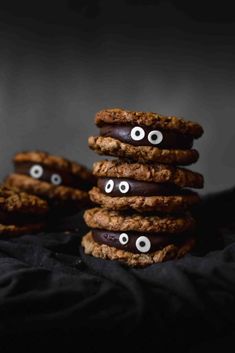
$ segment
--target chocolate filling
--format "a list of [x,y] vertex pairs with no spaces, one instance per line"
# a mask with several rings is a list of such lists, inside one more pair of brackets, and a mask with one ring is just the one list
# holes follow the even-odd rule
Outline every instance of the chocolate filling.
[[[107,124],[100,128],[100,135],[106,137],[111,137],[119,140],[125,143],[137,146],[147,146],[156,147],[164,149],[191,149],[193,145],[193,137],[190,135],[186,135],[179,132],[169,130],[155,129],[150,127],[144,126],[118,125],[109,125]],[[141,135],[140,131],[136,131],[134,135],[136,139],[131,136],[134,127],[138,127],[144,130],[144,138],[140,139]],[[158,137],[153,131],[161,132],[162,136],[162,140],[157,143]]]
[[93,229],[92,232],[93,239],[100,244],[105,244],[112,247],[126,251],[134,253],[150,253],[161,249],[169,244],[179,244],[183,242],[189,235],[189,233],[170,234],[166,233],[146,233],[144,234],[136,232],[128,232],[130,231],[122,232],[114,232],[106,230]]
[[39,177],[41,178],[34,178],[36,179],[48,182],[52,184],[53,184],[51,180],[52,176],[56,174],[60,176],[61,178],[61,184],[59,185],[69,186],[67,187],[77,188],[81,190],[87,191],[93,186],[90,182],[68,172],[60,171],[54,169],[39,163],[25,162],[16,163],[15,164],[15,172],[18,174],[23,174],[32,177],[30,173],[30,168],[35,165],[40,166],[43,168],[43,174]]
[[117,178],[98,178],[98,186],[101,191],[109,196],[115,197],[136,196],[154,196],[183,195],[190,194],[191,191],[187,189],[183,189],[176,185],[171,183],[160,183],[140,181],[135,180],[131,179]]

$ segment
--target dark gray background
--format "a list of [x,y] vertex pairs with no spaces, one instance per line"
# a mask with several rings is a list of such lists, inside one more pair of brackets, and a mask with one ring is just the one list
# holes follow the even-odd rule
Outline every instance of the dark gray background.
[[111,107],[120,107],[132,110],[144,110],[177,115],[199,122],[204,126],[205,134],[194,144],[200,153],[200,160],[190,168],[205,174],[205,192],[221,190],[234,185],[235,165],[234,151],[235,147],[235,69],[235,24],[232,10],[225,6],[206,10],[202,0],[194,3],[169,1],[103,1],[62,1],[32,4],[34,2],[15,2],[14,6],[10,3],[0,6],[0,157],[1,164],[0,175],[2,179],[12,168],[10,161],[15,152],[23,150],[41,149],[79,161],[90,167],[95,160],[102,158],[88,149],[87,142],[88,136],[95,133],[94,116],[98,110]]

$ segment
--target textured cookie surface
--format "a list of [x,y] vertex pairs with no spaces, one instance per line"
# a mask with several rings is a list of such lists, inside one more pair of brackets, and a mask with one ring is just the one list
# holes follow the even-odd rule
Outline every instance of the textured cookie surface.
[[25,175],[15,174],[10,174],[5,181],[5,184],[30,193],[38,195],[47,199],[52,199],[54,198],[60,200],[76,200],[80,201],[84,200],[84,201],[88,199],[88,194],[87,192],[72,188],[65,186],[56,186],[49,183],[34,179],[30,177]]
[[139,112],[129,111],[117,108],[118,109],[106,109],[101,111],[96,114],[95,123],[100,127],[106,124],[121,124],[142,125],[169,130],[173,130],[178,131],[184,134],[189,134],[196,138],[200,137],[203,133],[203,130],[200,124],[194,122],[188,121],[184,119],[173,116],[165,116],[157,113],[149,112]]
[[166,246],[162,249],[148,254],[135,254],[103,244],[99,244],[94,241],[91,232],[89,232],[83,237],[82,241],[82,245],[86,254],[89,254],[99,258],[113,260],[118,260],[127,263],[129,266],[142,267],[156,263],[162,262],[167,260],[180,258],[186,254],[191,251],[194,246],[195,242],[195,238],[190,238],[180,245],[170,244]]
[[102,160],[94,163],[93,168],[93,173],[98,177],[125,178],[137,180],[142,181],[154,182],[159,183],[172,183],[180,187],[184,187],[203,188],[203,176],[200,174],[189,170],[184,168],[180,168],[173,166],[155,163],[155,164],[132,163],[128,162],[119,160]]
[[94,208],[85,211],[84,216],[85,221],[88,226],[92,228],[104,229],[114,231],[124,231],[151,232],[159,232],[176,233],[188,231],[194,229],[195,223],[194,219],[188,214],[177,215],[152,215],[128,214],[115,211],[109,210],[102,208]]
[[24,162],[37,163],[42,164],[51,168],[53,168],[58,171],[62,171],[70,173],[92,183],[95,181],[94,177],[90,171],[85,167],[73,161],[70,161],[62,157],[51,155],[49,153],[41,151],[31,151],[29,152],[22,152],[15,155],[13,159],[14,163],[26,163]]
[[37,233],[41,231],[45,228],[45,224],[43,223],[33,223],[35,224],[17,225],[8,225],[0,224],[0,235],[3,236],[16,236],[26,234]]
[[156,162],[170,164],[188,165],[197,161],[199,157],[197,150],[193,149],[183,150],[171,149],[173,150],[165,149],[161,149],[156,147],[144,146],[135,146],[130,144],[124,143],[114,138],[108,137],[96,136],[91,136],[88,140],[89,147],[99,154],[113,156],[130,159],[140,162]]
[[131,209],[140,212],[156,211],[161,212],[168,212],[170,213],[175,212],[179,212],[183,211],[200,202],[200,198],[198,194],[193,192],[187,195],[161,196],[155,196],[145,197],[139,196],[117,197],[112,197],[108,196],[101,192],[99,188],[95,187],[89,192],[90,197],[93,202],[98,204],[106,208],[114,210],[129,210]]
[[24,192],[17,191],[16,189],[9,188],[5,186],[0,186],[0,211],[9,214],[17,214],[17,215],[21,214],[38,215],[42,215],[48,213],[48,207],[47,202],[34,195],[30,195]]

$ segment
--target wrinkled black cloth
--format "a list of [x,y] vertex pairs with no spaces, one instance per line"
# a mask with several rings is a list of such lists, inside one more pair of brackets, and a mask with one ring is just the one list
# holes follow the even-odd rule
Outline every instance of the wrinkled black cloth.
[[115,261],[109,261],[86,256],[80,245],[82,235],[87,231],[80,214],[77,218],[78,228],[75,233],[72,222],[52,224],[47,232],[36,235],[26,235],[19,237],[0,239],[0,352],[7,353],[22,347],[27,352],[38,352],[50,348],[54,352],[79,352],[84,345],[86,352],[118,352],[127,350],[135,352],[161,351],[166,352],[180,349],[183,352],[204,352],[213,346],[214,352],[230,346],[235,329],[235,229],[233,225],[235,219],[232,210],[228,216],[227,210],[235,204],[234,190],[205,198],[201,207],[195,210],[195,216],[198,220],[199,247],[193,252],[180,259],[152,265],[142,269],[133,269]]

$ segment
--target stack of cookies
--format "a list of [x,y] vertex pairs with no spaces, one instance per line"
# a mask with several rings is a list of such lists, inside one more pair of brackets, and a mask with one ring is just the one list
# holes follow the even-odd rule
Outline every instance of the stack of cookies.
[[20,235],[28,233],[36,233],[41,231],[45,228],[46,220],[48,213],[48,205],[46,201],[39,198],[39,197],[15,190],[15,189],[4,186],[0,186],[0,236],[11,236]]
[[13,158],[14,168],[14,172],[9,175],[5,180],[5,185],[37,196],[47,201],[49,206],[49,213],[50,217],[64,217],[72,215],[87,207],[90,203],[88,192],[95,183],[96,179],[88,169],[82,165],[64,158],[60,156],[56,156],[43,151],[26,151],[17,153]]
[[89,193],[92,201],[100,206],[86,211],[84,217],[87,225],[93,229],[83,237],[82,244],[87,254],[106,259],[123,261],[131,266],[144,266],[170,259],[182,257],[192,249],[196,240],[196,226],[195,221],[190,213],[190,208],[200,201],[200,195],[188,188],[203,188],[203,175],[181,167],[198,161],[199,154],[193,147],[193,141],[202,135],[203,129],[199,124],[171,116],[164,116],[154,113],[134,112],[117,109],[108,109],[97,113],[95,121],[100,130],[100,137],[89,137],[89,147],[99,154],[118,157],[118,160],[103,160],[94,164],[93,173],[98,179],[97,187],[93,188]]

